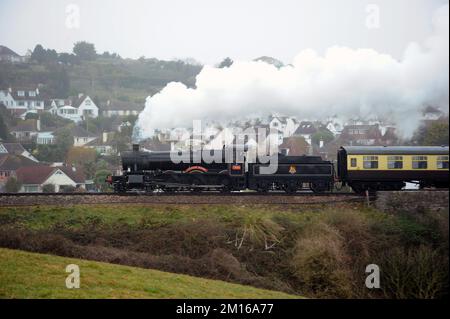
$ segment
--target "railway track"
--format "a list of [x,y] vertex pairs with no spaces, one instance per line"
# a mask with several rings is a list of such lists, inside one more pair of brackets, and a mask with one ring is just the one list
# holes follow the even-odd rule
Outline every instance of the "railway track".
[[26,193],[16,193],[12,194],[6,193],[0,194],[0,206],[24,206],[47,205],[57,205],[61,206],[81,204],[165,204],[186,205],[201,204],[205,205],[210,204],[222,204],[226,205],[230,204],[241,205],[253,204],[270,205],[295,205],[318,204],[328,204],[340,202],[362,202],[367,200],[366,198],[353,193],[330,193],[316,194],[309,192],[291,194],[281,193],[270,193],[264,194],[252,192],[220,193],[216,192],[204,193],[187,193],[129,193],[125,194],[105,193],[38,193],[34,194]]

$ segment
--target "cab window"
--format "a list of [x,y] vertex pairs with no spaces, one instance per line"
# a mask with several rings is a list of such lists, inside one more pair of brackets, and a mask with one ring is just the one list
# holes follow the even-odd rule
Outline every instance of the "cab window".
[[412,165],[413,169],[427,169],[427,156],[413,156],[412,159]]
[[378,167],[378,156],[364,156],[363,159],[363,165],[364,169],[377,169]]
[[350,166],[353,167],[357,167],[357,159],[355,158],[351,158],[350,162]]
[[449,156],[438,156],[437,159],[437,168],[440,169],[449,169]]
[[402,169],[403,167],[403,157],[401,156],[388,156],[388,169]]

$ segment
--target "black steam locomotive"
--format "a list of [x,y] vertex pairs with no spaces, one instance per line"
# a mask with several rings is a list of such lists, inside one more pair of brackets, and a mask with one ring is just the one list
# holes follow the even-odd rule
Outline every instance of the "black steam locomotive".
[[409,182],[417,183],[422,187],[448,188],[449,174],[449,147],[343,147],[338,151],[337,174],[335,172],[333,163],[318,156],[287,156],[278,154],[275,170],[269,174],[263,172],[269,165],[258,161],[249,161],[244,157],[235,156],[231,162],[225,150],[215,150],[215,161],[206,161],[200,151],[182,155],[172,152],[144,152],[139,150],[139,145],[134,145],[133,150],[122,154],[122,164],[123,174],[119,176],[110,176],[107,181],[113,186],[115,192],[122,193],[133,191],[193,192],[210,191],[231,192],[229,191],[252,190],[259,192],[280,191],[294,193],[300,190],[309,189],[316,193],[331,191],[336,181],[349,185],[357,193],[381,190],[400,190]]

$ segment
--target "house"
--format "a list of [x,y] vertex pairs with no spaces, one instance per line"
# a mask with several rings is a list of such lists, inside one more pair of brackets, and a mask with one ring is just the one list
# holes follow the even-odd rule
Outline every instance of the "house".
[[22,184],[20,192],[42,192],[45,184],[52,184],[55,188],[55,192],[62,192],[68,188],[81,188],[85,189],[86,185],[84,174],[81,170],[74,167],[64,166],[54,167],[43,165],[39,165],[37,166],[24,166],[19,168],[16,172],[17,178]]
[[80,126],[75,126],[70,129],[70,132],[73,137],[74,141],[73,146],[76,147],[83,146],[93,141],[98,138],[95,134],[89,132],[82,127]]
[[12,114],[16,116],[24,116],[24,113],[32,112],[33,113],[39,113],[44,111],[44,100],[41,96],[38,88],[25,88],[27,87],[13,88],[10,87],[6,89],[0,89],[0,103],[4,104],[8,110]]
[[282,144],[280,146],[280,153],[287,155],[295,156],[308,155],[312,154],[312,146],[306,142],[305,138],[301,136],[291,136],[293,137],[286,138],[284,139]]
[[47,111],[53,114],[72,121],[78,123],[88,118],[97,118],[99,114],[99,110],[97,106],[92,99],[88,96],[80,93],[77,97],[73,97],[68,99],[53,99],[49,101],[50,105],[47,109]]
[[17,141],[24,142],[30,142],[34,140],[37,136],[40,130],[40,122],[39,120],[29,119],[30,120],[25,120],[21,121],[15,126],[11,128],[10,133],[15,137]]
[[373,145],[380,145],[384,143],[382,139],[383,135],[378,124],[372,125],[360,124],[358,125],[349,125],[345,126],[341,134],[340,139],[344,144],[351,145],[364,145],[368,146]]
[[269,119],[269,127],[272,129],[276,129],[282,132],[284,138],[292,136],[298,127],[299,125],[298,121],[294,118],[282,116],[270,116]]
[[54,144],[56,140],[56,139],[52,131],[47,131],[45,132],[38,132],[38,133],[36,137],[36,143],[39,145],[47,145]]
[[0,45],[0,61],[4,62],[10,62],[15,63],[26,62],[26,57],[21,56],[6,46]]
[[35,166],[40,164],[24,156],[6,153],[0,153],[0,192],[7,181],[11,177],[16,177],[16,172],[20,167],[25,166]]
[[142,104],[138,104],[130,102],[116,101],[112,101],[108,100],[106,104],[107,105],[102,105],[101,110],[102,115],[105,117],[120,116],[137,115],[144,109],[144,105]]
[[22,156],[35,162],[39,161],[29,152],[19,143],[0,143],[0,155],[5,154],[15,155],[18,156]]
[[293,136],[300,136],[304,138],[306,142],[310,145],[312,145],[312,135],[317,132],[317,130],[314,125],[311,121],[301,121],[298,127],[294,133]]
[[103,132],[102,134],[102,138],[97,138],[85,144],[84,146],[87,147],[95,149],[98,154],[103,156],[108,155],[113,155],[117,153],[116,150],[115,146],[112,139],[112,134],[107,132]]

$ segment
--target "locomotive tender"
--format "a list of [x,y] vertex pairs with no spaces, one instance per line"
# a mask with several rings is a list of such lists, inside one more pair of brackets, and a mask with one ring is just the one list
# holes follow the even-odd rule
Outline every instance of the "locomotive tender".
[[[401,190],[407,181],[417,183],[422,187],[447,188],[449,179],[449,147],[425,147],[343,146],[338,152],[337,175],[333,163],[318,156],[289,156],[278,154],[277,170],[272,174],[263,174],[260,169],[267,165],[257,160],[253,163],[247,162],[244,155],[241,160],[227,161],[225,150],[215,150],[217,162],[206,162],[197,152],[189,152],[186,157],[177,163],[172,160],[176,154],[169,152],[144,152],[139,150],[139,145],[133,145],[133,150],[122,154],[122,175],[108,177],[108,182],[113,185],[115,192],[143,191],[148,192],[159,191],[170,192],[185,191],[198,192],[209,190],[225,192],[245,190],[251,190],[259,192],[282,191],[294,193],[300,190],[309,189],[316,193],[331,191],[336,182],[349,185],[355,192],[362,193],[366,191],[389,190]],[[194,161],[197,157],[200,161]]]

